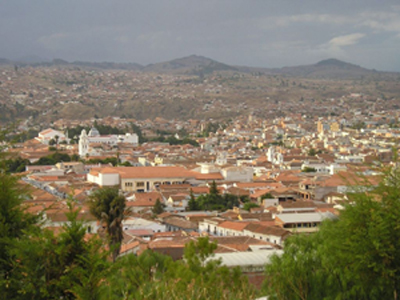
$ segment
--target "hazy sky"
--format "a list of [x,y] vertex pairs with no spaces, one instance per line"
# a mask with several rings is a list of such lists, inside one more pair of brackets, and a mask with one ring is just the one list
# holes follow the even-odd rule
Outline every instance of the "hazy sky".
[[400,71],[400,0],[347,0],[343,1],[305,0],[239,0],[141,0],[0,0],[0,57],[12,59],[35,55],[47,59],[60,58],[68,60],[132,62],[143,64],[155,63],[194,54],[205,56],[228,64],[267,67],[278,67],[309,64],[328,58],[336,58],[370,68],[381,70]]

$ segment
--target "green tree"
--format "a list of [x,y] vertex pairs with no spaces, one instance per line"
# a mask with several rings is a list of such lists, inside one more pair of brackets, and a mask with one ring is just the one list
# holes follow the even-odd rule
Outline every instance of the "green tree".
[[22,157],[18,157],[13,159],[8,159],[3,162],[6,164],[6,171],[11,173],[20,172],[24,172],[27,165],[30,165],[30,161],[26,159],[20,158]]
[[15,256],[13,253],[17,245],[18,240],[22,239],[28,232],[35,229],[34,224],[38,222],[38,216],[26,213],[22,205],[27,196],[28,192],[18,184],[18,177],[8,175],[0,169],[0,253],[0,289],[6,298],[11,299],[12,297],[5,296],[13,289],[13,283],[10,278],[14,270],[13,262],[15,261]]
[[125,216],[126,201],[124,196],[119,194],[118,188],[104,187],[93,192],[90,196],[90,211],[98,220],[104,224],[108,237],[110,249],[111,249],[114,263],[119,254],[123,237],[122,221],[124,220]]
[[264,286],[264,292],[273,299],[398,299],[400,287],[400,174],[399,168],[390,168],[383,172],[384,176],[378,186],[371,186],[365,178],[358,179],[357,186],[365,188],[354,188],[353,192],[348,194],[349,201],[337,220],[325,221],[318,233],[308,236],[295,236],[288,239],[285,243],[284,254],[280,257],[274,257],[266,268],[266,280]]
[[108,291],[104,296],[105,299],[152,299],[156,300],[173,299],[254,299],[256,295],[255,291],[249,284],[247,279],[239,269],[230,269],[224,266],[217,260],[212,260],[212,254],[218,245],[210,242],[208,238],[199,238],[198,241],[191,241],[185,247],[183,260],[174,261],[169,257],[150,251],[146,251],[138,257],[131,255],[120,258],[115,265],[117,272],[112,275]]
[[274,197],[271,193],[267,193],[261,196],[261,200],[268,199],[273,199]]
[[190,189],[190,199],[188,203],[188,210],[191,211],[195,211],[200,210],[199,207],[199,206],[193,193],[192,189]]
[[249,211],[250,211],[251,208],[257,208],[261,206],[257,204],[252,202],[248,202],[244,204],[243,209]]
[[214,180],[210,186],[209,191],[209,193],[210,195],[217,196],[219,195],[219,191],[217,187],[217,185],[215,181]]
[[311,148],[308,152],[308,156],[315,156],[317,153],[317,151],[313,148]]
[[157,215],[163,213],[164,211],[164,207],[160,200],[157,198],[155,203],[152,209],[153,214]]
[[15,268],[18,272],[14,273],[14,281],[18,283],[18,292],[14,299],[98,299],[101,293],[101,283],[109,271],[108,252],[104,250],[102,241],[96,237],[85,240],[86,228],[77,218],[80,208],[74,208],[69,201],[69,210],[66,214],[68,222],[63,226],[60,235],[55,235],[49,230],[37,231],[26,239],[20,240],[15,250]]
[[307,173],[316,172],[317,170],[315,168],[311,167],[306,167],[304,168],[300,171]]

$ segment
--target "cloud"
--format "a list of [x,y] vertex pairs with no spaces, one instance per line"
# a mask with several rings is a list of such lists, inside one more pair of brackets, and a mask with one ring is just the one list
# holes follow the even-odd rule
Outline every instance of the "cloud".
[[359,33],[355,33],[353,34],[345,35],[336,37],[331,39],[328,43],[328,46],[333,47],[340,47],[352,45],[357,44],[361,38],[362,38],[366,35],[365,34]]
[[360,33],[354,33],[352,34],[344,35],[335,37],[325,43],[319,45],[309,51],[310,54],[315,55],[319,57],[332,57],[342,59],[349,59],[348,53],[349,53],[347,48],[354,45],[358,44],[361,39],[366,36],[366,34]]

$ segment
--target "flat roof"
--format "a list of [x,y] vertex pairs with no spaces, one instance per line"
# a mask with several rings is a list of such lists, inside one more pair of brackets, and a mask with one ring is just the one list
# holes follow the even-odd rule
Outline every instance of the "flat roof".
[[278,218],[282,221],[287,224],[290,223],[297,223],[316,222],[321,222],[326,219],[332,219],[336,216],[329,212],[322,213],[318,212],[313,212],[315,213],[287,213],[276,215],[276,218]]
[[211,257],[205,261],[214,260],[221,260],[222,265],[229,267],[233,267],[238,266],[242,267],[247,266],[263,266],[270,262],[271,256],[275,254],[279,255],[283,255],[283,250],[277,250],[259,250],[251,252],[244,252],[222,253],[218,253]]

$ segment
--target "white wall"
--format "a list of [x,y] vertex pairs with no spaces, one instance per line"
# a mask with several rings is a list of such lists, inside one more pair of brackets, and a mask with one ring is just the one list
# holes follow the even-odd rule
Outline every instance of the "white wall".
[[230,168],[223,169],[221,173],[225,179],[225,180],[230,181],[251,182],[253,178],[253,169],[248,167],[228,167]]
[[103,174],[99,173],[99,185],[104,186],[113,186],[118,185],[120,184],[119,175],[118,173],[110,174]]

